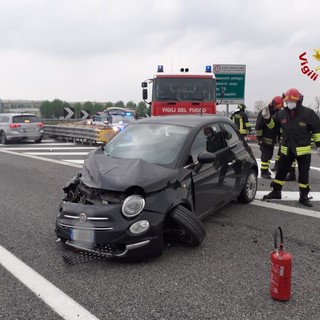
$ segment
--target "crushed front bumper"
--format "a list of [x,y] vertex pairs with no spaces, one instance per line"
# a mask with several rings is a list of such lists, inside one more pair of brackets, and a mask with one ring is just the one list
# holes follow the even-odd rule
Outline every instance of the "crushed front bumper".
[[[67,202],[63,202],[60,208],[60,212],[56,221],[55,231],[58,237],[69,247],[101,256],[121,258],[124,257],[153,257],[162,254],[163,225],[164,215],[160,213],[145,211],[141,212],[139,216],[132,219],[128,219],[123,216],[121,212],[121,204],[91,205]],[[139,235],[130,233],[130,226],[140,220],[147,220],[149,223],[149,229]]]

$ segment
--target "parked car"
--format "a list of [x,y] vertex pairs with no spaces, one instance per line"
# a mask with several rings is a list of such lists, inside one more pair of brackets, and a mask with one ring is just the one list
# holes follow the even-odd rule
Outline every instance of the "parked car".
[[44,135],[44,124],[40,121],[38,117],[32,114],[20,113],[4,113],[0,115],[0,143],[5,144],[9,141],[33,140],[37,143],[41,142]]
[[104,126],[109,125],[111,118],[108,114],[104,114],[103,113],[99,114],[96,114],[91,117],[92,118],[87,121],[95,125],[102,125]]
[[232,121],[226,117],[201,115],[194,116],[168,116],[150,117],[133,122],[117,134],[105,145],[88,154],[82,169],[64,187],[65,197],[61,203],[55,226],[55,231],[60,241],[68,247],[98,255],[128,260],[154,257],[162,254],[164,241],[179,240],[191,246],[199,246],[205,238],[206,230],[202,220],[235,199],[246,204],[254,200],[257,189],[258,166],[250,146],[244,141]]
[[92,116],[92,118],[88,121],[95,125],[99,125],[108,126],[112,127],[113,129],[116,133],[119,131],[123,130],[123,128],[132,122],[136,120],[135,119],[132,115],[122,114],[99,113]]
[[111,124],[113,127],[117,127],[120,131],[124,129],[127,125],[135,121],[135,119],[132,115],[120,114],[116,114],[111,116]]

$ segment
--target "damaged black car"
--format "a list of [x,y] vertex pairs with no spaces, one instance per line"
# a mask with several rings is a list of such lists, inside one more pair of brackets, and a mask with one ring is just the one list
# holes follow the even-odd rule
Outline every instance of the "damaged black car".
[[202,115],[186,116],[163,116],[146,118],[133,122],[115,136],[105,145],[88,154],[82,168],[77,175],[70,180],[64,188],[65,196],[60,206],[55,226],[55,231],[60,241],[70,248],[100,256],[131,260],[156,257],[162,255],[164,242],[168,239],[180,241],[190,246],[199,246],[205,238],[206,230],[203,221],[207,216],[234,200],[246,203],[253,201],[257,190],[257,182],[258,166],[250,146],[243,139],[232,121],[226,117]]

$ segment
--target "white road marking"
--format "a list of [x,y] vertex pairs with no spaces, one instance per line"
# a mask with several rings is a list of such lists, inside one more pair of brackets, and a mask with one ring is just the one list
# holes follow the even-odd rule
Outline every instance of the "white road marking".
[[63,159],[64,160],[61,160],[69,163],[84,164],[84,160],[73,160]]
[[63,155],[85,155],[89,153],[87,152],[26,152],[23,154],[32,155],[60,155],[58,156]]
[[[22,144],[25,146],[35,147],[48,146],[52,145],[55,146],[60,146],[58,145],[65,146],[69,146],[67,145],[73,146],[78,145],[72,142],[68,143],[67,142],[63,143],[55,143],[48,140],[50,142],[45,142],[43,139],[42,143],[37,144],[33,143],[27,144]],[[7,144],[6,145],[0,144],[0,148],[9,148]]]
[[0,264],[34,293],[37,297],[41,299],[51,308],[65,320],[100,320],[71,298],[39,274],[0,245]]
[[7,150],[4,150],[0,149],[0,152],[4,153],[11,154],[19,156],[27,157],[33,159],[50,162],[52,163],[66,165],[66,166],[70,166],[78,168],[82,168],[82,165],[81,165],[74,163],[70,163],[59,160],[47,158],[40,157],[33,155],[29,155],[24,153],[20,153]]
[[72,148],[68,147],[20,147],[6,148],[2,148],[2,150],[22,151],[27,150],[93,150],[98,148],[96,147],[73,147],[72,145]]
[[[283,198],[276,201],[298,201],[299,197],[299,191],[281,191],[282,197]],[[308,195],[309,196],[311,196],[313,201],[320,201],[320,192],[314,192],[311,190]],[[256,196],[257,199],[262,199],[264,195],[269,194],[267,193],[271,192],[271,189],[267,191],[257,191]]]
[[288,206],[280,204],[274,203],[267,201],[255,200],[249,204],[267,208],[268,209],[272,209],[291,213],[300,215],[309,216],[315,218],[319,218],[320,220],[320,212],[296,207]]

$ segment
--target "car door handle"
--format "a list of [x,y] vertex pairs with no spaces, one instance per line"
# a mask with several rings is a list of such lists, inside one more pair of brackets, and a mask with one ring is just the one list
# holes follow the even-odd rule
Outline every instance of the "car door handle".
[[232,160],[231,162],[228,162],[229,167],[230,166],[236,163],[236,160]]

